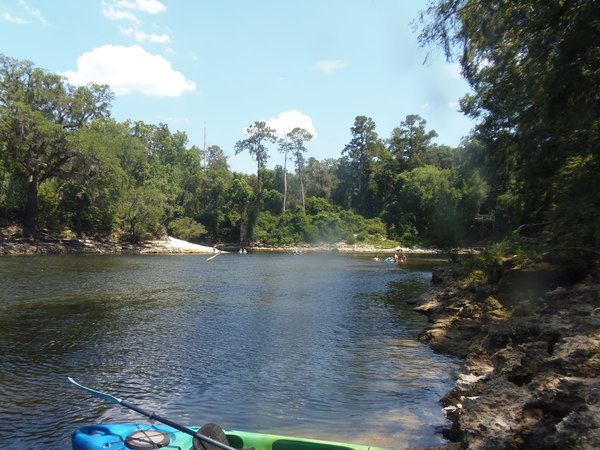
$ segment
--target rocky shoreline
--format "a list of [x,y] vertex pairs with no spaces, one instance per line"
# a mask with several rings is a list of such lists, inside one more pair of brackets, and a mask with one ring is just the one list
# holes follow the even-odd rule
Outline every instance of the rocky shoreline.
[[17,239],[0,239],[0,255],[48,255],[71,254],[153,254],[172,253],[176,254],[187,253],[212,253],[214,248],[202,246],[168,238],[163,240],[149,241],[134,244],[107,240],[67,239],[47,239],[39,240]]
[[440,400],[446,415],[452,424],[446,434],[454,443],[451,448],[488,449],[600,449],[600,285],[599,252],[576,250],[566,265],[560,256],[551,252],[534,262],[519,265],[509,258],[498,266],[470,274],[452,266],[436,269],[433,274],[431,291],[414,302],[416,311],[428,316],[431,325],[421,333],[419,339],[437,351],[464,358],[463,370],[454,388]]
[[[61,254],[162,254],[213,253],[215,248],[191,243],[169,237],[159,240],[146,241],[138,243],[130,243],[107,240],[81,239],[71,238],[39,239],[35,240],[10,237],[3,237],[0,233],[0,255],[38,255]],[[411,248],[405,247],[389,247],[366,245],[347,245],[343,243],[333,244],[272,247],[260,246],[250,246],[245,248],[251,252],[286,252],[290,253],[295,250],[306,252],[374,253],[382,255],[388,255],[401,251],[411,254],[426,253],[440,253],[438,249]],[[237,252],[238,246],[234,244],[218,245],[220,251]]]
[[298,246],[282,246],[278,247],[252,246],[248,247],[248,250],[254,252],[286,252],[290,253],[295,250],[306,252],[328,252],[351,253],[371,253],[383,256],[389,255],[401,251],[410,254],[425,254],[442,253],[440,249],[426,248],[404,247],[398,246],[394,247],[358,244],[354,245],[345,244],[344,242],[333,244],[327,244],[311,245],[305,244]]

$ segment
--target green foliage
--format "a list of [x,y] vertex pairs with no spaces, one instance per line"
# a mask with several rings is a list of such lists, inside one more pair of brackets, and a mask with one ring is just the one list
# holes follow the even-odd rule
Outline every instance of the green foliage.
[[308,200],[306,207],[306,213],[313,216],[322,213],[332,213],[336,212],[341,209],[332,204],[324,198],[317,197],[313,197]]
[[597,377],[600,372],[600,346],[596,345],[590,347],[585,353],[586,360],[581,364],[577,367],[584,376],[593,377]]
[[306,197],[316,197],[331,201],[337,186],[340,182],[340,180],[336,173],[339,162],[338,160],[328,159],[322,161],[318,161],[312,157],[308,159],[303,171],[306,188]]
[[262,193],[262,210],[271,212],[272,213],[278,213],[282,210],[281,206],[283,202],[284,195],[280,192],[274,189],[265,189]]
[[228,196],[235,176],[223,165],[214,165],[206,168],[194,182],[189,191],[189,200],[186,204],[184,215],[194,218],[206,226],[208,235],[214,240],[223,240],[230,242],[239,238],[239,234],[236,235],[235,222],[231,222],[229,214],[229,205],[231,200]]
[[600,162],[598,154],[592,155],[576,155],[568,158],[555,177],[552,189],[558,191],[556,203],[547,215],[555,224],[555,230],[564,245],[576,245],[582,242],[593,243],[600,243],[600,196],[595,192],[593,196],[589,191],[592,187],[597,185],[597,177],[600,172]]
[[365,116],[357,116],[355,120],[354,125],[351,129],[352,137],[350,143],[346,145],[342,153],[348,155],[347,164],[348,176],[346,185],[340,187],[345,187],[344,191],[344,195],[349,197],[350,202],[350,206],[361,214],[368,216],[372,214],[369,196],[369,183],[372,176],[376,159],[382,156],[386,150],[375,131],[376,124],[372,119]]
[[254,238],[258,243],[275,246],[281,246],[297,244],[303,242],[307,227],[307,221],[305,216],[301,207],[298,207],[293,210],[287,210],[278,216],[268,212],[264,212],[259,215],[254,232]]
[[[431,164],[431,160],[434,155],[430,150],[433,140],[438,134],[433,130],[426,132],[425,127],[427,122],[418,115],[407,115],[405,121],[401,122],[400,126],[394,129],[389,143],[389,147],[391,152],[396,158],[401,169],[410,169],[427,164]],[[429,153],[429,157],[425,156]]]
[[307,242],[314,243],[324,242],[325,243],[334,243],[346,238],[352,234],[350,227],[345,223],[343,221],[337,213],[322,212],[309,216],[309,225],[307,229]]
[[286,134],[284,138],[279,141],[279,151],[284,154],[284,163],[283,172],[284,182],[283,205],[282,210],[285,211],[287,207],[287,195],[288,191],[287,170],[288,153],[290,153],[294,160],[296,171],[300,179],[301,197],[304,206],[304,189],[302,176],[302,172],[304,164],[304,159],[303,152],[307,152],[303,142],[310,141],[313,137],[313,135],[303,128],[296,127],[290,132]]
[[[25,191],[22,181],[24,176],[19,173],[19,169],[4,158],[1,157],[2,153],[0,152],[0,217],[17,217],[20,210],[22,210],[25,202]],[[1,150],[2,143],[0,143],[0,150]]]
[[59,190],[59,185],[56,181],[50,180],[40,184],[38,195],[39,206],[38,215],[38,226],[52,230],[60,230],[66,227],[69,223],[68,217],[59,214],[60,210],[61,196]]
[[136,242],[156,236],[161,234],[163,226],[163,220],[165,216],[165,198],[157,188],[150,186],[132,186],[121,198],[117,206],[116,216],[117,226],[117,230],[125,241]]
[[[257,163],[256,175],[233,174],[228,168],[224,151],[216,145],[204,150],[188,145],[186,133],[170,131],[167,126],[128,121],[121,123],[108,119],[112,95],[107,86],[74,87],[30,63],[0,55],[0,218],[23,221],[26,236],[35,234],[37,224],[49,230],[70,228],[79,235],[117,235],[130,241],[163,234],[167,223],[171,232],[183,237],[245,242],[252,240],[273,245],[295,244],[302,241],[363,243],[391,238],[406,244],[421,241],[440,247],[453,247],[464,243],[477,213],[495,214],[498,233],[507,233],[524,222],[551,221],[552,245],[597,246],[600,241],[600,199],[596,187],[599,169],[600,121],[598,117],[599,55],[600,28],[597,23],[598,4],[592,1],[535,0],[484,2],[477,0],[433,0],[422,17],[421,42],[441,45],[450,59],[456,58],[474,92],[461,99],[461,110],[479,122],[475,130],[457,149],[433,143],[437,135],[419,115],[407,115],[384,142],[378,137],[374,120],[366,116],[357,116],[351,129],[351,139],[338,159],[305,158],[305,145],[312,137],[305,129],[293,129],[279,145],[284,155],[284,166],[269,171],[267,143],[276,141],[275,132],[263,122],[255,122],[235,145],[235,153],[248,152]],[[509,256],[514,264],[524,264],[544,249],[522,243],[515,235],[488,250],[473,268],[487,274]],[[287,174],[287,158],[292,154],[296,173]]]
[[415,236],[414,229],[420,234],[428,236],[434,245],[441,247],[454,247],[460,243],[467,224],[475,217],[484,198],[486,193],[485,185],[479,176],[473,175],[469,178],[460,177],[455,169],[439,169],[433,166],[423,166],[400,174],[397,180],[396,189],[396,199],[390,206],[396,205],[397,210],[387,210],[383,216],[389,219],[395,217],[396,221],[394,229],[395,237],[401,239],[411,238]]
[[321,199],[311,199],[310,210],[311,214],[307,215],[308,225],[306,229],[306,238],[307,242],[316,243],[320,242],[333,243],[344,241],[348,244],[354,244],[359,241],[364,243],[386,239],[387,229],[379,218],[367,219],[350,211],[342,210],[331,205]]
[[466,282],[472,285],[481,285],[485,284],[488,280],[485,271],[477,269],[472,271],[464,278]]
[[191,241],[199,239],[206,234],[207,230],[202,224],[197,222],[189,217],[181,217],[169,222],[168,229],[170,234],[177,238],[182,239],[187,241]]
[[0,142],[3,142],[3,157],[21,169],[15,173],[24,175],[23,183],[27,185],[27,192],[23,220],[24,235],[35,236],[37,232],[39,189],[42,182],[58,175],[65,165],[71,161],[78,153],[78,148],[72,145],[70,138],[72,134],[94,119],[100,119],[108,116],[112,94],[107,86],[91,85],[84,87],[74,87],[67,84],[63,78],[35,67],[29,61],[19,61],[0,54]]
[[379,218],[374,218],[372,219],[367,219],[361,220],[358,224],[361,229],[359,236],[363,235],[364,237],[358,240],[367,240],[367,238],[381,239],[385,239],[387,236],[387,229],[383,221]]
[[247,235],[248,229],[251,225],[249,213],[250,204],[255,200],[255,195],[253,190],[245,177],[237,175],[233,180],[226,194],[228,200],[227,209],[228,211],[227,220],[239,229],[238,237],[240,243],[245,243],[247,239]]
[[422,18],[423,27],[420,42],[442,45],[448,57],[459,59],[464,75],[475,93],[461,100],[462,110],[479,121],[475,135],[484,146],[482,162],[491,179],[503,213],[510,216],[514,224],[556,220],[555,235],[566,245],[598,245],[599,203],[593,174],[597,172],[600,121],[598,117],[598,96],[600,83],[599,56],[597,43],[600,39],[600,28],[597,20],[599,9],[596,1],[536,0],[485,2],[477,0],[438,0],[432,2]]
[[[267,144],[275,139],[274,131],[259,121],[248,128],[246,138],[235,144],[236,153],[247,150],[258,164],[255,176],[229,172],[224,151],[216,145],[204,150],[189,145],[185,132],[171,132],[165,124],[151,125],[140,121],[119,123],[107,117],[111,93],[104,87],[71,88],[59,78],[25,63],[4,58],[0,91],[26,93],[25,79],[45,102],[44,108],[23,107],[17,102],[0,104],[0,130],[4,139],[0,141],[0,216],[24,218],[32,197],[26,180],[32,175],[38,176],[32,188],[39,206],[38,222],[48,230],[70,228],[80,236],[93,235],[115,236],[133,241],[164,234],[166,229],[179,237],[276,245],[295,244],[304,241],[362,243],[383,242],[390,238],[405,244],[426,243],[446,247],[461,244],[474,217],[482,207],[510,220],[525,213],[527,204],[522,195],[525,183],[512,173],[501,174],[496,170],[513,150],[514,140],[508,132],[498,142],[504,146],[496,154],[487,139],[472,137],[456,149],[432,143],[438,133],[426,129],[426,121],[418,115],[408,115],[393,132],[389,141],[380,140],[373,119],[358,115],[351,130],[352,138],[339,159],[305,159],[305,143],[313,137],[305,129],[293,129],[279,145],[285,157],[283,166],[267,170]],[[582,218],[576,208],[568,212],[569,196],[584,195],[597,169],[597,159],[587,154],[566,159],[552,182],[558,193],[553,204],[557,222]],[[40,136],[55,147],[53,152],[36,155],[45,169],[31,172],[22,156],[33,150]],[[52,98],[60,98],[70,106],[71,124],[67,130],[53,119],[64,112]],[[597,228],[582,227],[572,234],[596,239]],[[30,125],[37,131],[29,137],[17,135],[18,123]],[[295,161],[295,173],[287,174],[287,158],[291,154]],[[10,105],[22,108],[16,118],[7,112]],[[488,188],[488,180],[503,186]],[[593,216],[595,202],[588,209]]]
[[[202,152],[202,154],[205,166],[209,169],[228,169],[227,157],[222,149],[217,145],[212,145],[207,148],[206,152]],[[198,154],[201,154],[200,150],[197,150]]]
[[407,214],[402,214],[396,223],[391,225],[388,232],[389,238],[403,243],[406,245],[413,245],[418,241],[419,233],[415,225],[416,221],[412,213]]
[[484,304],[485,308],[489,311],[503,309],[504,307],[500,301],[494,297],[493,296],[489,296],[484,300]]
[[260,169],[265,169],[267,160],[269,157],[265,142],[275,143],[277,139],[274,129],[268,127],[266,123],[262,121],[258,121],[246,128],[247,138],[236,142],[235,147],[235,153],[236,155],[244,151],[247,151],[257,163],[258,189],[258,193],[262,190]]

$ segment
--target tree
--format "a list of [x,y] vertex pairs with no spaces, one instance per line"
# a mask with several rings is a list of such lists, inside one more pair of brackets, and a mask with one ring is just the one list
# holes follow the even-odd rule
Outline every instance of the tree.
[[260,193],[262,189],[260,170],[266,168],[266,162],[269,156],[267,149],[264,144],[264,141],[274,143],[277,139],[274,129],[268,127],[266,123],[262,121],[258,121],[251,125],[246,130],[247,138],[236,142],[235,147],[235,153],[236,155],[243,151],[247,151],[257,163],[258,191]]
[[269,156],[264,142],[269,142],[274,143],[277,139],[274,129],[268,127],[266,123],[259,120],[245,130],[249,137],[235,143],[235,155],[243,151],[248,151],[252,157],[257,163],[256,192],[251,210],[249,212],[250,216],[246,227],[240,226],[240,240],[244,241],[247,239],[251,239],[253,227],[257,220],[263,199],[263,180],[266,169],[266,162]]
[[[599,144],[600,55],[597,44],[600,40],[598,21],[600,6],[595,0],[535,0],[482,2],[478,0],[436,0],[421,17],[423,26],[420,41],[424,44],[442,45],[448,59],[460,61],[463,74],[475,92],[461,100],[461,109],[478,120],[477,137],[485,144],[495,171],[502,173],[494,178],[504,181],[504,189],[523,204],[521,221],[556,219],[558,228],[565,230],[572,228],[573,223],[584,224],[591,229],[599,229],[597,211],[600,207],[600,196],[596,194],[594,175],[600,167]],[[576,177],[566,176],[575,166],[578,173]],[[573,198],[566,194],[573,191],[582,194]],[[598,243],[597,238],[590,237],[592,244]]]
[[429,148],[433,139],[437,137],[437,133],[433,130],[426,132],[425,127],[427,122],[418,115],[407,115],[405,120],[401,122],[400,127],[393,129],[389,145],[391,153],[396,156],[397,160],[401,162],[401,168],[414,168],[421,165],[421,159],[424,154]]
[[341,154],[347,154],[354,165],[356,174],[356,179],[358,190],[361,191],[367,178],[370,167],[370,162],[373,155],[372,149],[378,139],[377,133],[375,131],[375,124],[373,120],[364,116],[357,116],[354,125],[351,129],[352,137],[350,143],[346,145]]
[[227,196],[230,202],[229,208],[230,218],[231,222],[239,225],[239,238],[240,246],[244,246],[248,241],[247,229],[249,224],[248,221],[248,210],[253,198],[253,192],[245,177],[238,174],[235,177],[229,189]]
[[150,185],[144,185],[140,186],[132,185],[120,199],[117,208],[117,213],[119,230],[128,242],[137,242],[143,239],[161,234],[165,215],[165,198],[158,188]]
[[207,167],[210,169],[221,168],[228,169],[227,157],[222,149],[217,145],[210,145],[206,150],[205,158],[206,158]]
[[288,157],[288,152],[292,153],[296,167],[296,172],[300,178],[303,211],[305,211],[305,201],[304,188],[302,176],[302,172],[304,161],[303,152],[307,152],[303,142],[310,141],[313,137],[313,135],[305,129],[297,127],[285,135],[284,139],[280,139],[280,152],[284,154],[284,190],[283,211],[286,211],[287,191],[287,174],[286,165]]
[[372,162],[384,148],[375,131],[375,124],[372,119],[364,116],[357,116],[354,125],[351,129],[352,137],[350,143],[346,145],[341,154],[347,154],[355,176],[355,181],[356,193],[352,195],[353,203],[359,213],[367,213],[369,209],[369,204],[367,196],[367,189],[372,168]]
[[222,167],[220,164],[210,165],[198,179],[199,184],[198,193],[195,197],[195,209],[187,211],[187,214],[193,217],[206,226],[209,236],[215,240],[222,240],[231,241],[235,235],[233,228],[237,228],[237,221],[235,224],[228,220],[230,200],[228,196],[234,175],[226,167]]
[[66,83],[64,78],[35,67],[29,61],[19,61],[0,54],[0,140],[5,141],[7,157],[20,166],[26,177],[27,192],[23,220],[24,236],[33,237],[37,234],[38,192],[42,182],[58,174],[65,164],[71,160],[79,150],[72,145],[71,136],[85,124],[94,120],[108,117],[110,105],[113,96],[108,87],[92,84],[85,87],[74,87]]
[[303,166],[302,174],[305,181],[306,197],[321,197],[330,202],[334,191],[339,181],[336,176],[335,172],[338,164],[338,160],[330,158],[320,161],[316,160],[314,157],[310,157]]
[[285,212],[286,208],[287,196],[288,187],[287,180],[287,167],[288,153],[291,152],[292,143],[289,138],[287,133],[283,138],[279,140],[279,152],[283,154],[284,156],[283,174],[284,188],[282,207],[282,212]]
[[76,135],[78,152],[64,168],[61,174],[61,215],[71,218],[69,225],[80,237],[84,234],[110,234],[117,220],[116,206],[129,187],[132,174],[127,169],[144,173],[148,165],[144,147],[138,138],[129,134],[130,124],[126,122],[118,123],[112,119],[95,121],[91,124],[82,127]]
[[4,218],[13,218],[18,217],[23,208],[25,194],[23,190],[21,181],[24,177],[24,174],[20,173],[21,169],[13,162],[8,159],[4,150],[6,146],[0,140],[0,220]]

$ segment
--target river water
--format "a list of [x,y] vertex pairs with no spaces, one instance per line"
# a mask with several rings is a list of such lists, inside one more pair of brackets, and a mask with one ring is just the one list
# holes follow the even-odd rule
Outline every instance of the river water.
[[427,290],[435,260],[413,256],[405,266],[371,261],[367,255],[311,254],[296,256],[285,254],[224,254],[207,263],[207,255],[135,255],[0,257],[0,448],[70,448],[70,433],[80,425],[102,422],[148,422],[137,413],[91,396],[66,382],[68,377],[185,425],[196,426],[215,421],[225,428],[309,437],[398,448],[437,445],[445,442],[435,428],[446,423],[437,400],[452,387],[458,361],[436,354],[415,339],[427,322],[404,302]]

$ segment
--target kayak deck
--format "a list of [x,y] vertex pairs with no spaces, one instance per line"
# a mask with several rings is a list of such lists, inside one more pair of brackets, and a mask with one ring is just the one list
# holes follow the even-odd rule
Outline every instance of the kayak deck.
[[[126,444],[127,437],[143,430],[156,433],[163,433],[165,440],[165,444],[160,444],[154,448],[176,449],[187,450],[192,449],[192,443],[193,437],[166,425],[128,424],[108,424],[106,425],[94,425],[81,427],[72,434],[72,444],[73,450],[92,450],[97,449],[120,450],[128,450],[132,448]],[[283,436],[232,430],[225,432],[230,446],[237,449],[276,450],[390,450],[379,447],[368,446]],[[189,427],[194,431],[198,431],[199,427]]]

